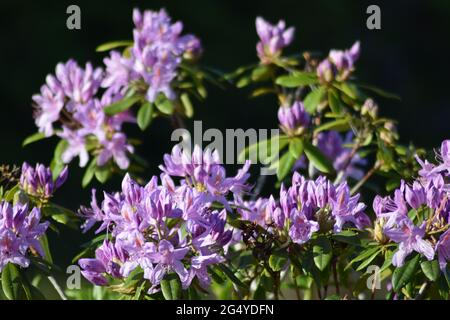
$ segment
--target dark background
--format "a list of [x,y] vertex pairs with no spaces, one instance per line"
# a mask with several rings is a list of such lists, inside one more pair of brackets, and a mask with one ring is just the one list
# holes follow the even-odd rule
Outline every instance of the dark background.
[[[100,65],[105,54],[95,52],[95,46],[108,41],[132,38],[132,8],[157,9],[165,7],[174,20],[183,20],[186,32],[195,33],[202,41],[204,48],[203,64],[225,71],[230,71],[241,65],[257,61],[255,46],[257,39],[254,24],[255,17],[260,15],[272,22],[282,19],[296,27],[295,43],[285,52],[293,53],[305,50],[317,50],[327,54],[330,48],[348,48],[356,39],[362,42],[362,55],[357,65],[357,77],[365,82],[373,84],[400,95],[403,101],[379,100],[382,115],[398,119],[402,142],[414,141],[416,145],[430,148],[438,146],[443,139],[449,137],[450,102],[449,95],[450,60],[450,0],[397,1],[313,0],[307,1],[216,1],[208,0],[186,1],[60,1],[3,1],[0,5],[0,63],[1,67],[0,86],[0,163],[20,164],[24,161],[49,164],[56,141],[51,139],[22,149],[21,143],[25,137],[36,131],[32,116],[31,95],[38,92],[48,73],[53,73],[57,63],[74,57],[81,65],[88,61]],[[276,128],[276,102],[273,97],[248,100],[248,91],[229,88],[225,91],[210,86],[210,95],[205,103],[197,103],[195,119],[203,121],[204,128]],[[163,119],[154,122],[150,130],[140,135],[146,142],[138,151],[151,163],[147,176],[156,173],[163,153],[170,151],[170,125]],[[90,191],[80,187],[82,171],[75,164],[71,166],[70,179],[57,194],[57,202],[73,209],[81,203],[87,204]],[[65,247],[57,258],[63,265],[78,251],[79,233],[71,230],[55,246]],[[382,30],[371,31],[366,28],[366,7],[371,4],[379,4],[382,14]],[[66,26],[66,7],[74,3],[81,7],[82,30],[68,30]],[[119,181],[113,181],[107,188],[117,188]]]

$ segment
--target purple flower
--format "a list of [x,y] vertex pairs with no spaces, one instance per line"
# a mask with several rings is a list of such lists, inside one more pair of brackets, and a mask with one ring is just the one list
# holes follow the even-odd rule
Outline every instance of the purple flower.
[[132,73],[132,62],[130,58],[126,58],[116,51],[111,51],[110,56],[103,60],[106,67],[106,74],[101,84],[102,88],[108,88],[106,95],[116,95],[117,93],[124,94],[125,90],[128,86],[131,80],[134,80],[137,76]]
[[415,181],[414,180],[412,187],[412,188],[407,185],[405,187],[405,198],[407,202],[412,208],[417,209],[422,205],[426,203],[426,195],[425,191],[423,187],[419,182]]
[[[139,265],[144,271],[144,278],[150,280],[152,285],[151,292],[158,290],[159,283],[166,273],[174,271],[178,274],[184,286],[187,287],[195,276],[200,277],[202,282],[207,280],[206,265],[223,261],[221,253],[230,242],[234,231],[226,225],[227,210],[218,211],[211,208],[212,203],[203,192],[198,192],[196,188],[184,183],[178,185],[166,174],[161,175],[161,185],[154,176],[147,185],[143,187],[137,183],[127,173],[122,182],[122,190],[114,194],[104,193],[104,200],[99,205],[93,190],[91,208],[81,207],[78,214],[86,219],[84,232],[98,222],[102,224],[96,231],[106,230],[111,236],[108,258],[102,259],[97,255],[96,259],[79,261],[83,265],[85,278],[95,283],[106,284],[106,274],[115,277],[126,277]],[[189,251],[211,257],[202,262],[187,255]],[[241,184],[243,175],[238,173],[237,183]],[[118,265],[110,264],[111,260]],[[192,271],[186,268],[191,265]]]
[[289,231],[289,235],[294,243],[302,244],[310,240],[313,233],[319,230],[319,225],[316,221],[310,220],[306,217],[304,213],[295,209],[293,209],[290,214],[292,225]]
[[6,264],[11,263],[19,265],[22,267],[28,267],[30,262],[27,256],[29,248],[33,248],[39,255],[44,256],[42,248],[40,244],[39,239],[45,232],[49,224],[48,222],[40,223],[41,214],[39,208],[34,208],[28,213],[28,205],[17,204],[13,205],[3,200],[0,204],[0,272]]
[[278,111],[278,119],[280,123],[281,127],[286,134],[291,135],[296,135],[300,134],[309,126],[310,118],[308,114],[305,110],[303,103],[296,100],[291,107],[281,106]]
[[293,40],[295,28],[291,27],[287,29],[284,21],[280,20],[277,25],[273,25],[269,23],[262,18],[257,16],[256,21],[256,30],[261,42],[257,42],[256,50],[261,62],[266,64],[270,63],[281,54],[283,48],[287,47]]
[[346,79],[354,67],[355,62],[358,60],[360,53],[360,44],[357,40],[349,50],[342,51],[340,50],[331,50],[329,54],[329,58],[331,62],[335,65],[342,79]]
[[329,59],[324,59],[317,67],[316,72],[319,79],[324,83],[328,83],[332,82],[335,78],[337,73],[337,68],[333,65]]
[[[84,167],[89,160],[89,151],[102,149],[100,162],[104,164],[108,160],[113,158],[120,168],[127,169],[129,162],[125,152],[132,152],[133,150],[126,141],[126,137],[121,131],[122,122],[135,120],[127,111],[111,116],[107,116],[104,111],[105,107],[123,97],[122,89],[126,81],[131,81],[131,76],[126,76],[124,68],[131,68],[131,64],[126,65],[126,59],[119,59],[118,53],[112,53],[111,59],[106,61],[108,68],[108,75],[105,79],[101,68],[94,69],[88,62],[83,70],[74,60],[70,60],[64,64],[60,63],[56,68],[56,76],[47,76],[47,84],[42,87],[41,94],[33,96],[33,100],[37,103],[36,122],[40,130],[50,137],[54,132],[54,126],[56,122],[60,123],[62,130],[55,130],[57,135],[66,141],[68,145],[62,154],[62,162],[69,163],[76,157],[80,157],[79,166]],[[109,87],[101,99],[96,96],[101,85]]]
[[441,270],[445,270],[448,261],[450,261],[450,229],[449,229],[443,233],[440,237],[439,240],[436,245],[436,250],[438,255],[439,263]]
[[[132,78],[138,78],[143,79],[148,86],[147,95],[147,99],[153,103],[161,92],[169,99],[174,99],[176,95],[172,88],[172,83],[177,75],[177,70],[182,60],[183,54],[192,55],[198,54],[201,50],[200,41],[192,35],[181,36],[183,26],[181,22],[172,23],[171,19],[168,15],[165,10],[156,11],[145,11],[142,13],[136,9],[133,12],[133,20],[135,24],[135,28],[133,32],[134,38],[134,44],[131,52]],[[110,70],[115,72],[110,75],[117,75],[118,57],[115,57],[114,68],[110,60]],[[124,79],[124,74],[123,70],[120,66],[120,80]],[[128,65],[129,61],[122,61],[120,64]]]
[[404,218],[398,222],[395,226],[384,231],[387,236],[393,241],[400,244],[399,245],[398,251],[393,255],[392,260],[393,265],[399,267],[403,265],[406,257],[414,251],[422,254],[429,260],[433,259],[435,252],[432,245],[427,241],[423,239],[425,232],[425,225],[418,227],[413,224],[409,218]]
[[85,278],[95,285],[104,286],[108,284],[108,281],[104,274],[108,274],[115,278],[122,278],[121,265],[127,258],[127,254],[121,248],[106,240],[105,240],[101,246],[96,251],[96,259],[79,259],[79,266],[83,269],[82,273]]
[[65,163],[70,163],[74,157],[79,157],[79,166],[82,167],[86,166],[86,165],[89,160],[89,156],[86,145],[86,141],[85,137],[79,134],[79,132],[73,131],[67,128],[68,127],[63,127],[63,131],[58,135],[67,141],[68,145],[62,154],[62,161]]
[[157,251],[153,253],[149,253],[150,260],[157,265],[156,266],[151,275],[150,279],[153,285],[158,285],[164,277],[167,272],[173,271],[178,274],[182,283],[185,289],[188,285],[189,277],[189,273],[186,269],[181,261],[186,255],[189,252],[189,248],[181,248],[175,249],[173,245],[169,241],[165,240],[161,240],[158,246]]
[[328,83],[336,78],[338,81],[342,81],[346,80],[354,69],[354,63],[358,60],[360,53],[360,44],[357,40],[350,49],[344,51],[340,50],[331,50],[328,57],[319,64],[316,70],[317,75],[322,82]]
[[207,267],[210,265],[221,263],[226,261],[223,257],[216,254],[211,254],[207,255],[204,255],[193,257],[190,272],[191,282],[194,277],[197,277],[199,281],[201,286],[206,289],[208,288],[211,282],[211,278],[208,273]]
[[115,162],[121,169],[125,170],[129,165],[129,160],[127,156],[127,152],[132,153],[134,149],[127,142],[126,136],[122,133],[115,133],[110,140],[106,140],[102,141],[103,149],[99,155],[97,164],[100,166],[106,165],[107,161],[113,158]]
[[235,177],[227,177],[225,169],[221,164],[218,152],[207,148],[203,153],[199,146],[195,145],[192,155],[188,150],[183,150],[176,144],[172,150],[171,155],[164,155],[164,165],[159,166],[161,170],[169,175],[183,177],[188,184],[194,187],[197,192],[208,202],[212,202],[217,201],[221,203],[229,210],[231,210],[226,200],[225,196],[231,192],[235,195],[238,195],[249,190],[249,186],[246,181],[249,177],[248,172],[250,165],[249,161],[246,162],[243,168],[239,171]]
[[53,76],[49,75],[46,80],[47,84],[46,84],[41,87],[40,94],[33,95],[32,99],[36,104],[36,110],[34,115],[36,124],[40,132],[44,132],[45,136],[51,136],[53,133],[53,124],[60,118],[60,113],[64,106],[64,93],[62,89]]
[[363,203],[359,202],[359,194],[354,196],[350,196],[350,192],[348,187],[346,183],[344,183],[339,185],[336,189],[336,197],[330,199],[331,201],[332,214],[336,221],[334,227],[336,232],[340,232],[345,223],[349,222],[355,225],[360,229],[361,229],[367,226],[365,223],[369,220],[365,218],[363,211],[366,207]]
[[22,171],[20,179],[20,188],[30,195],[38,197],[43,199],[47,199],[51,197],[55,190],[61,186],[66,180],[68,175],[68,168],[66,167],[62,170],[58,177],[54,180],[50,169],[41,164],[37,164],[35,168],[30,166],[28,163],[24,162],[22,166]]

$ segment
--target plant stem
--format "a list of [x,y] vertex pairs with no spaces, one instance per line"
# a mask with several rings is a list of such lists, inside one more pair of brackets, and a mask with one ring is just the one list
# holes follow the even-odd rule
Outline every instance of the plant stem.
[[67,300],[67,298],[64,293],[60,286],[59,285],[54,277],[50,275],[48,278],[49,281],[55,289],[61,298],[63,300]]
[[358,191],[360,187],[364,185],[376,171],[380,168],[381,164],[380,163],[376,163],[357,184],[352,188],[350,193],[352,195]]
[[337,295],[341,296],[340,295],[340,287],[338,277],[336,265],[337,264],[337,260],[336,258],[333,262],[332,267],[333,274],[336,290]]

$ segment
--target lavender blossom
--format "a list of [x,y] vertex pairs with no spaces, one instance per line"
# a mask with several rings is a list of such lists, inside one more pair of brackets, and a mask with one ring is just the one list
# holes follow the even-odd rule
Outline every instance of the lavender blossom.
[[278,111],[278,118],[281,127],[284,132],[289,135],[298,135],[304,132],[308,126],[310,121],[310,118],[308,114],[305,110],[303,103],[295,100],[291,107],[281,106]]
[[261,17],[256,17],[256,30],[261,42],[257,42],[256,50],[257,48],[257,53],[262,63],[266,64],[270,63],[281,54],[282,50],[286,47],[293,41],[295,29],[292,27],[286,29],[285,21],[281,20],[275,25],[270,24]]
[[44,256],[43,250],[40,244],[39,239],[45,232],[48,226],[48,222],[40,223],[41,214],[39,208],[33,208],[29,213],[27,205],[18,204],[12,205],[4,200],[0,204],[0,271],[4,268],[6,264],[11,263],[19,265],[25,268],[29,266],[30,262],[27,251],[31,248],[40,255]]
[[[214,172],[223,167],[211,160],[212,154],[204,155],[209,164],[207,168],[195,164],[201,155],[203,161],[203,153],[196,151],[195,161],[185,162],[179,167],[176,160],[167,155],[166,172],[161,175],[161,185],[154,176],[146,186],[139,185],[127,174],[122,181],[122,190],[118,193],[112,194],[104,193],[104,200],[98,204],[94,190],[91,208],[81,207],[78,214],[85,218],[84,232],[91,228],[97,223],[101,224],[96,232],[107,230],[111,237],[110,243],[103,245],[103,249],[97,253],[95,259],[80,260],[84,276],[93,283],[100,285],[107,285],[107,275],[117,278],[126,277],[139,266],[144,270],[144,278],[152,283],[151,292],[159,290],[160,281],[170,272],[177,273],[185,288],[197,277],[202,285],[210,282],[206,266],[224,261],[222,254],[232,238],[233,230],[226,226],[227,210],[218,211],[211,208],[217,194],[209,195],[207,190],[222,190],[224,202],[226,193],[240,192],[245,183],[246,177],[242,170],[233,178],[222,177],[217,186],[217,178]],[[198,190],[196,185],[182,183],[178,186],[167,173],[174,173],[188,178],[191,172],[198,172],[203,167],[206,183],[209,189]],[[207,179],[207,169],[211,171],[214,182]],[[174,220],[178,223],[169,227],[169,222]],[[107,248],[109,253],[102,254]],[[172,152],[177,155],[177,148]],[[182,227],[185,232],[181,232]]]
[[172,87],[172,83],[177,75],[177,70],[181,62],[184,55],[193,57],[201,53],[201,47],[200,42],[197,38],[190,34],[182,36],[181,34],[183,27],[181,22],[172,23],[171,19],[168,15],[165,10],[156,11],[147,11],[141,12],[136,9],[133,12],[133,20],[135,24],[135,29],[133,30],[134,40],[130,58],[121,58],[115,53],[111,53],[111,59],[104,62],[108,65],[106,80],[103,84],[110,91],[115,92],[122,91],[127,80],[131,80],[142,79],[148,86],[146,98],[153,103],[161,92],[169,99],[174,99],[176,95]]
[[435,252],[432,245],[427,241],[423,239],[425,232],[425,225],[418,227],[413,224],[407,217],[398,222],[396,226],[385,230],[385,234],[393,241],[399,243],[399,248],[392,258],[393,265],[399,267],[403,265],[406,257],[414,251],[421,253],[429,260],[433,259]]
[[22,166],[22,172],[20,178],[20,188],[30,195],[43,199],[47,199],[51,197],[56,189],[60,187],[66,180],[68,175],[68,168],[66,167],[62,170],[58,177],[54,180],[50,169],[41,164],[37,164],[35,168],[30,166],[28,163],[24,162]]
[[438,255],[439,264],[441,270],[445,270],[448,261],[450,261],[450,229],[446,231],[440,236],[438,243],[436,245],[436,251]]
[[320,63],[319,64],[316,72],[320,80],[325,83],[329,83],[336,78],[339,81],[345,81],[350,76],[354,69],[354,66],[359,57],[360,53],[360,44],[357,40],[350,49],[342,51],[343,50],[331,50],[327,58]]

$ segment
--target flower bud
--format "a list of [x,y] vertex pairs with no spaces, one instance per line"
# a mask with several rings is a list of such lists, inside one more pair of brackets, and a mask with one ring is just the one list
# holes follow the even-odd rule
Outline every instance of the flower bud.
[[324,59],[318,66],[316,72],[319,79],[322,83],[329,83],[333,81],[335,77],[337,72],[336,67],[328,60],[330,59]]
[[376,119],[378,114],[378,106],[374,101],[373,99],[368,98],[364,103],[361,109],[361,114],[370,116],[372,119]]
[[291,135],[298,135],[304,132],[304,131],[309,124],[310,118],[307,112],[305,111],[303,103],[296,101],[291,107],[281,106],[278,112],[278,117],[281,127],[286,134]]

